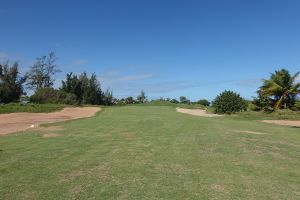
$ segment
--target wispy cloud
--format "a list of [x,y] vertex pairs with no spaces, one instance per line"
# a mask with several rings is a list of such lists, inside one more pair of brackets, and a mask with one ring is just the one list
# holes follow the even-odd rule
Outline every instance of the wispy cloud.
[[121,70],[117,69],[113,69],[113,70],[108,71],[99,75],[100,80],[108,84],[122,83],[126,82],[139,81],[149,79],[155,76],[155,73],[146,72],[142,73],[134,74],[128,74],[125,72]]
[[84,59],[76,59],[72,61],[69,65],[72,67],[80,66],[84,66],[84,65],[88,64],[88,61]]
[[261,79],[257,78],[253,78],[255,79],[249,79],[238,81],[237,84],[238,86],[247,87],[253,87],[257,86],[261,83]]
[[4,52],[0,52],[0,61],[2,61],[2,62],[9,59],[9,55],[8,54]]
[[145,73],[143,74],[139,74],[133,75],[123,76],[119,77],[120,78],[116,80],[120,81],[131,81],[144,80],[150,78],[154,76],[154,73]]

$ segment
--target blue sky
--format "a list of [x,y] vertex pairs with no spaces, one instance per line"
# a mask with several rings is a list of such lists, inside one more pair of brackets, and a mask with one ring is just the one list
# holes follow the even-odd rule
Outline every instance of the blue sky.
[[111,88],[117,97],[130,96],[136,96],[142,88],[149,97],[178,97],[183,95],[193,100],[204,98],[213,99],[217,94],[226,89],[236,91],[246,98],[251,98],[259,86],[262,78],[266,78],[276,69],[285,68],[293,72],[300,70],[300,1],[274,0],[225,0],[127,0],[87,1],[55,0],[48,1],[18,0],[0,0],[0,62],[8,59],[12,61],[19,61],[22,71],[26,71],[38,56],[44,55],[54,50],[58,58],[57,64],[63,72],[57,75],[56,87],[69,71],[79,73],[85,71],[89,73],[95,72],[100,79],[103,89]]

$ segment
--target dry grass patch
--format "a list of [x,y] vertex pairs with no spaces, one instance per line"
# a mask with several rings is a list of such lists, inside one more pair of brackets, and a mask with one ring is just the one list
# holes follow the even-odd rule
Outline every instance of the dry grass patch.
[[49,127],[37,127],[32,129],[32,130],[41,134],[43,138],[48,138],[61,136],[61,134],[55,133],[52,131],[59,131],[64,130],[64,128],[60,126],[51,126]]
[[233,132],[238,133],[244,133],[251,134],[262,135],[267,134],[269,133],[259,132],[247,130],[232,130]]
[[300,127],[300,120],[296,121],[292,120],[264,120],[261,122],[274,124],[278,125],[291,126],[296,127]]

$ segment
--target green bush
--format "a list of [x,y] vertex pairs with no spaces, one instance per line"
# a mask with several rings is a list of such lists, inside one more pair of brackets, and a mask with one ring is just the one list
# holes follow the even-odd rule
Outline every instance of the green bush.
[[30,97],[30,102],[43,104],[52,103],[68,104],[73,105],[78,104],[76,96],[73,94],[67,93],[61,90],[57,90],[52,88],[41,88],[43,89],[38,89],[35,93],[35,94]]
[[247,102],[238,94],[234,92],[230,91],[225,91],[218,95],[213,102],[213,107],[215,108],[215,112],[217,113],[224,114],[230,114],[242,111],[245,111],[247,108]]
[[297,110],[300,110],[300,100],[299,100],[295,102],[295,106]]
[[198,104],[205,106],[209,106],[210,104],[210,102],[209,101],[205,99],[200,99],[202,100],[197,101],[197,105]]

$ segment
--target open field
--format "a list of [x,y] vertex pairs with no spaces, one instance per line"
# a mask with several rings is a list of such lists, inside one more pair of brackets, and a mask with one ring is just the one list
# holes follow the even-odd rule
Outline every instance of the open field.
[[[193,116],[177,112],[173,106],[125,106],[123,107],[108,107],[99,113],[95,117],[59,123],[40,131],[30,130],[22,133],[0,136],[0,199],[156,199],[272,199],[276,200],[291,199],[300,199],[300,139],[299,128],[280,126],[258,122],[254,119],[235,116],[209,118]],[[48,131],[51,137],[43,137],[44,131]]]

